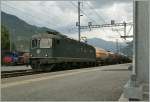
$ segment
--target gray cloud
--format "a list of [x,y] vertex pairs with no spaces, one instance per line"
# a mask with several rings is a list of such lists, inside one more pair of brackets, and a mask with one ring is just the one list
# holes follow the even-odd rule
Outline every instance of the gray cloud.
[[93,0],[89,2],[91,2],[91,3],[94,7],[95,8],[105,8],[110,6],[116,3],[116,4],[123,3],[127,3],[125,4],[132,3],[134,1],[132,0]]
[[[77,30],[76,23],[78,15],[77,10],[77,1],[30,1],[2,1],[2,10],[8,13],[15,15],[24,20],[28,23],[33,25],[44,26],[50,28],[55,29],[65,34],[71,35],[72,34],[77,34]],[[132,19],[132,1],[130,0],[95,0],[91,1],[83,1],[83,7],[81,4],[81,8],[84,13],[82,12],[80,13],[84,15],[81,18],[81,24],[83,25],[87,25],[87,22],[91,21],[95,24],[100,24],[104,23],[103,18],[106,22],[106,23],[110,22],[111,19],[114,19],[118,21],[118,22],[123,20],[130,21],[128,20]],[[91,9],[88,5],[92,6],[93,9]],[[101,17],[97,16],[100,15]]]

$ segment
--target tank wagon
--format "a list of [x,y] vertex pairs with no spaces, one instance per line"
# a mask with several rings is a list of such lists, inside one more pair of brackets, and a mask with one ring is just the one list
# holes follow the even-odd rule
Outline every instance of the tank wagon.
[[127,63],[131,62],[131,59],[128,59],[130,58],[122,54],[118,53],[109,52],[101,48],[95,48],[96,50],[96,61],[97,65],[107,65],[116,64]]
[[55,68],[59,66],[66,68],[75,66],[93,66],[96,64],[96,60],[95,58],[96,56],[94,47],[82,42],[77,41],[60,34],[53,34],[49,32],[48,32],[44,34],[40,34],[32,36],[31,40],[30,53],[30,64],[33,70],[38,71],[49,71],[53,69],[51,68]]
[[129,57],[119,53],[108,52],[108,56],[106,60],[106,63],[109,64],[116,64],[129,63],[133,61],[129,58]]
[[97,65],[106,65],[107,64],[106,60],[108,59],[109,55],[107,51],[101,48],[96,48],[95,46],[96,52],[96,61]]

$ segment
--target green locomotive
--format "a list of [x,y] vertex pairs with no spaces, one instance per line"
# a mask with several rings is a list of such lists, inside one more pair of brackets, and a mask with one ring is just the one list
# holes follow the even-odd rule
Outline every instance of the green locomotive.
[[53,34],[49,32],[46,33],[32,36],[30,50],[30,64],[33,70],[38,71],[49,71],[53,69],[54,68],[65,68],[87,66],[94,66],[96,63],[96,59],[95,48],[85,43],[77,41],[60,34]]

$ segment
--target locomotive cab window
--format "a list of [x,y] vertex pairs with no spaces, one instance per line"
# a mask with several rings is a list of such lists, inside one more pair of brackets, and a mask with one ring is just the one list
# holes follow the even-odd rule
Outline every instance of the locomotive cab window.
[[60,40],[56,39],[54,39],[55,44],[59,44],[60,42]]
[[32,42],[32,48],[36,48],[38,45],[38,40],[37,39],[33,39]]
[[60,42],[60,40],[57,40],[57,44],[61,43]]
[[40,48],[51,48],[52,46],[52,39],[48,38],[42,38],[40,41]]

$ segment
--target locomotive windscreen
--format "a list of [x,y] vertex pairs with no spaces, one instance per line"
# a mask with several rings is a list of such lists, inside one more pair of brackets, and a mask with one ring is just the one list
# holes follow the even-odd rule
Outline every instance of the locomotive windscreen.
[[41,39],[40,40],[40,48],[51,48],[52,46],[52,39],[48,38],[43,38]]

